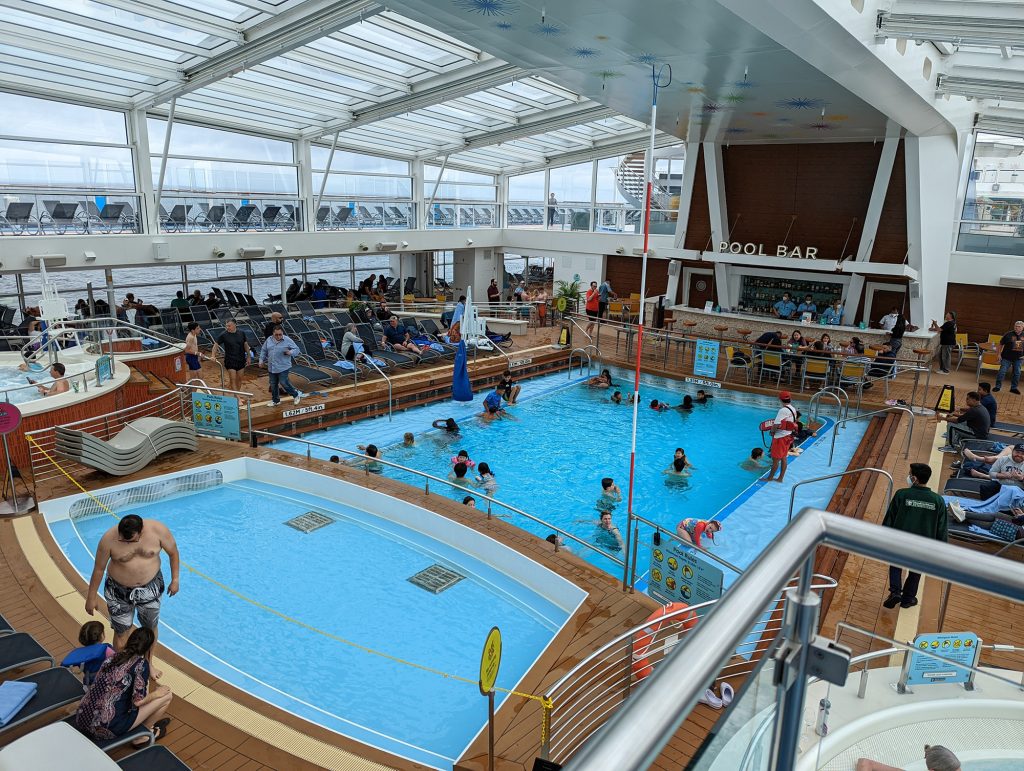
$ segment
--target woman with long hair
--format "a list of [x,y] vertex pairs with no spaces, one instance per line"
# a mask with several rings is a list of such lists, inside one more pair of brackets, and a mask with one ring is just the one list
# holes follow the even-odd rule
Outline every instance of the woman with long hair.
[[123,647],[103,664],[81,702],[75,715],[75,725],[83,733],[96,740],[108,740],[125,735],[140,725],[147,725],[158,740],[164,736],[170,719],[164,716],[171,702],[172,694],[168,686],[159,686],[149,691],[150,665],[147,657],[156,639],[153,631],[145,627],[134,630]]

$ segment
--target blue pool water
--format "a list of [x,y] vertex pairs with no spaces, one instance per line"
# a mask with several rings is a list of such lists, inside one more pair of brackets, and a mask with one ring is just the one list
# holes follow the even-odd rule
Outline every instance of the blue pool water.
[[[602,477],[611,476],[626,494],[628,480],[632,407],[609,403],[610,391],[591,389],[579,380],[570,382],[565,373],[524,381],[520,403],[509,410],[513,418],[488,422],[478,417],[485,392],[479,392],[473,405],[445,402],[397,413],[392,421],[380,418],[309,433],[304,438],[353,451],[358,444],[374,443],[384,448],[384,459],[444,478],[450,472],[452,456],[464,448],[475,462],[487,461],[500,487],[493,496],[611,552],[614,543],[602,538],[596,526]],[[780,403],[774,399],[724,391],[706,405],[697,405],[692,413],[656,412],[647,408],[652,398],[679,405],[685,392],[695,396],[695,388],[657,378],[644,378],[639,412],[634,512],[671,530],[685,517],[728,519],[713,550],[739,567],[746,567],[786,523],[790,486],[757,482],[759,474],[739,467],[753,447],[763,446],[758,423],[775,415]],[[839,433],[833,466],[827,467],[830,435],[826,429],[805,444],[805,455],[791,460],[787,483],[845,469],[863,434],[864,424],[854,423]],[[827,504],[836,483],[801,487],[796,507]],[[677,447],[683,447],[694,469],[690,478],[678,479],[664,474]],[[576,553],[610,572],[621,574],[622,567],[580,544],[569,544]],[[458,439],[429,428],[433,420],[454,416],[462,429]],[[523,517],[513,517],[511,522],[544,538],[552,531]],[[638,566],[647,565],[651,531],[642,529]],[[616,386],[625,393],[632,390],[632,373],[614,372]],[[392,468],[382,473],[422,487],[422,479]],[[307,447],[298,441],[278,441],[274,447],[305,454]],[[625,525],[626,500],[612,507],[615,524]],[[459,500],[477,490],[454,490],[446,485],[440,493]],[[402,447],[402,434],[409,430],[417,435],[415,447]],[[334,451],[313,446],[313,456],[327,459]]]
[[[220,677],[326,727],[428,766],[449,768],[486,721],[486,703],[475,684],[482,645],[492,625],[501,627],[504,651],[497,685],[512,689],[569,616],[567,612],[498,570],[435,539],[345,505],[294,490],[246,479],[131,508],[132,512],[164,521],[175,535],[183,560],[203,573],[276,610],[333,635],[404,660],[471,679],[469,685],[404,665],[282,620],[182,568],[180,594],[163,600],[160,641]],[[93,551],[102,533],[117,520],[107,514],[50,523],[56,539],[84,578],[90,574]],[[437,596],[414,585],[406,579],[436,562],[452,567],[468,577]],[[307,535],[282,524],[311,509],[335,516],[337,522]]]

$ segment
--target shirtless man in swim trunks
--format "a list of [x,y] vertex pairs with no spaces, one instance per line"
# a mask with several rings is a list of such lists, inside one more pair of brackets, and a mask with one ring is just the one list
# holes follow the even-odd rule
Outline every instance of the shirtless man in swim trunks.
[[174,596],[179,591],[179,552],[174,538],[169,529],[161,522],[132,514],[124,517],[103,535],[97,547],[96,559],[90,582],[85,609],[91,617],[97,608],[100,583],[106,570],[107,575],[103,595],[107,603],[112,626],[115,634],[113,643],[116,650],[121,650],[129,637],[136,613],[141,626],[151,629],[156,635],[161,597],[164,591],[164,582],[160,562],[160,549],[167,552],[170,561],[171,581],[167,589],[168,596]]

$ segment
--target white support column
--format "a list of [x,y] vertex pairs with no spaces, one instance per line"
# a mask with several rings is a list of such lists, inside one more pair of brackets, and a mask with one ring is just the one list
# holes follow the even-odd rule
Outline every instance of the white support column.
[[941,320],[943,316],[950,262],[950,247],[956,214],[954,210],[958,172],[958,151],[956,135],[945,135],[905,138],[907,193],[908,262],[919,274],[919,286],[910,288],[910,323],[920,327],[927,327],[931,319]]
[[414,215],[416,222],[416,229],[426,229],[427,212],[424,203],[424,164],[422,160],[418,159],[410,162],[410,169],[412,180],[412,195]]
[[[876,173],[874,184],[867,210],[855,260],[863,262],[869,261],[880,220],[900,140],[898,133],[885,137],[879,163]],[[845,254],[840,256],[845,260]]]
[[135,181],[141,205],[137,214],[142,232],[154,234],[159,233],[159,217],[155,205],[146,111],[134,110],[127,114],[127,125],[133,153]]
[[976,142],[976,131],[969,131],[961,132],[959,146],[959,158],[960,170],[957,188],[957,195],[955,213],[957,225],[952,231],[950,248],[953,252],[957,250],[960,227],[959,223],[964,217],[964,213],[972,169]]
[[726,201],[726,192],[724,186],[724,171],[721,145],[713,142],[704,142],[703,145],[711,235],[710,251],[717,252],[721,243],[728,241],[728,215]]
[[[842,298],[843,306],[843,324],[852,325],[856,324],[856,318],[859,311],[860,298],[865,284],[865,280],[863,274],[853,274]],[[865,318],[866,323],[869,320]]]
[[507,199],[508,176],[504,174],[500,174],[496,176],[497,189],[496,187],[496,198],[500,215],[498,221],[498,226],[503,229],[508,227],[508,197]]
[[700,142],[686,142],[683,171],[679,200],[678,215],[674,240],[674,248],[680,249],[684,246],[692,200],[694,183],[695,179],[700,146]]
[[313,190],[310,140],[306,139],[298,139],[294,145],[295,159],[298,165],[298,190],[302,212],[303,230],[310,232],[315,231],[316,205],[317,191]]
[[736,304],[731,301],[732,297],[729,284],[729,269],[727,263],[718,262],[714,263],[716,295],[718,305],[723,308],[734,308]]

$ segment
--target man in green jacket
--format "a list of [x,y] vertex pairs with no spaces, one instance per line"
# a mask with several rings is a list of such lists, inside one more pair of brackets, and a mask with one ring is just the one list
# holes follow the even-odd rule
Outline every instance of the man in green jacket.
[[[948,526],[945,500],[929,488],[927,484],[932,474],[931,468],[926,464],[912,463],[907,481],[911,486],[897,491],[893,497],[882,523],[883,526],[941,541],[948,541]],[[890,593],[882,606],[890,609],[899,604],[903,609],[918,605],[917,594],[921,577],[919,573],[908,572],[905,583],[902,578],[902,568],[890,565],[889,572]]]

